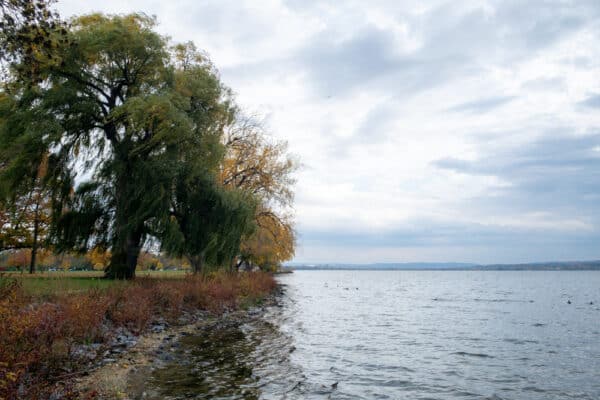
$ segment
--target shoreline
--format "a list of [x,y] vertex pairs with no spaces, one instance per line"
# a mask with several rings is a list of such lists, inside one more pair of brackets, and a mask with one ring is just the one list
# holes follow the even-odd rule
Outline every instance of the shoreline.
[[[192,336],[197,332],[215,325],[243,321],[249,321],[262,317],[268,307],[276,306],[283,293],[280,284],[257,305],[216,314],[200,311],[183,315],[174,325],[163,322],[153,324],[150,330],[130,338],[131,347],[117,343],[110,345],[90,367],[71,380],[76,393],[82,398],[87,399],[109,400],[116,399],[128,400],[148,398],[156,398],[160,395],[154,392],[145,385],[154,370],[160,368],[173,359],[172,354],[177,348],[179,340],[187,336]],[[117,354],[111,351],[117,349]]]
[[[97,393],[107,392],[111,385],[102,388],[96,371],[114,363],[125,370],[131,362],[143,364],[143,360],[135,361],[131,355],[133,350],[153,348],[158,340],[172,339],[183,329],[192,329],[194,324],[205,325],[231,315],[243,315],[249,308],[265,306],[277,291],[277,284],[272,275],[265,273],[251,273],[231,274],[225,272],[174,279],[140,278],[129,282],[103,281],[104,286],[98,287],[93,280],[64,277],[57,279],[45,279],[37,277],[6,278],[0,275],[0,398],[13,399],[20,398],[65,400],[101,398]],[[127,398],[121,394],[115,395],[124,385],[115,383],[116,390],[103,398]],[[87,380],[93,384],[78,384]]]

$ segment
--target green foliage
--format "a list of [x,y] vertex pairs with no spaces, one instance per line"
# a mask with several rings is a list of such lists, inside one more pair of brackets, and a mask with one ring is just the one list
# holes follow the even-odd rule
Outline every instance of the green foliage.
[[184,176],[178,183],[173,201],[174,211],[166,227],[167,233],[163,242],[163,249],[169,253],[178,256],[186,256],[190,261],[194,272],[200,272],[203,268],[205,263],[210,266],[227,264],[231,265],[233,258],[238,254],[242,237],[250,233],[254,229],[253,219],[255,207],[253,199],[242,191],[225,188],[219,185],[209,176],[199,176],[189,180]]
[[[52,56],[38,63],[36,77],[13,73],[0,94],[0,199],[31,192],[30,177],[35,175],[43,158],[49,165],[42,181],[51,201],[52,221],[49,239],[56,250],[86,252],[96,248],[110,249],[110,260],[105,273],[110,278],[133,278],[141,249],[149,243],[157,243],[170,255],[188,258],[196,271],[207,265],[230,265],[239,252],[242,240],[254,232],[258,213],[272,200],[291,202],[289,173],[294,166],[286,160],[277,162],[285,147],[256,144],[252,160],[231,163],[231,150],[226,134],[237,121],[239,112],[233,101],[231,91],[223,85],[216,70],[206,56],[189,43],[169,47],[168,40],[154,32],[155,19],[142,14],[120,15],[91,14],[73,19],[64,31],[47,33],[65,36],[53,41]],[[223,171],[242,165],[249,169],[228,184],[222,177]],[[24,60],[15,58],[15,72]],[[261,138],[250,136],[244,139],[257,140]]]
[[60,62],[56,56],[56,48],[60,45],[66,45],[66,26],[60,19],[57,13],[53,12],[51,8],[52,0],[0,0],[0,61],[11,65],[14,73],[35,81],[40,79],[39,75],[41,64]]
[[[5,135],[15,137],[6,141],[5,151],[12,153],[18,152],[26,160],[33,160],[33,155],[18,150],[24,148],[51,151],[61,169],[62,181],[72,180],[81,164],[89,168],[85,181],[72,191],[54,186],[55,218],[53,236],[57,249],[85,251],[97,245],[112,249],[112,258],[106,274],[112,277],[129,278],[133,276],[139,251],[146,239],[152,236],[159,238],[165,232],[164,223],[172,212],[173,188],[183,169],[194,172],[191,177],[214,169],[222,156],[220,138],[223,128],[231,119],[232,107],[228,92],[220,82],[213,68],[189,45],[176,48],[177,59],[173,59],[166,40],[154,32],[155,19],[143,15],[111,16],[93,14],[73,19],[68,35],[68,45],[57,49],[61,64],[48,64],[44,73],[47,78],[42,86],[19,85],[19,81],[12,82],[13,90],[5,93],[5,119]],[[17,161],[10,161],[5,172],[25,170]]]

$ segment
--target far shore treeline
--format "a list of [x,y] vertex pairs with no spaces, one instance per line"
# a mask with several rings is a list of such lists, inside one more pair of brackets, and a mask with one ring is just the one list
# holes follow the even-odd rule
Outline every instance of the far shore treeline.
[[209,268],[235,269],[243,263],[272,269],[293,257],[295,242],[292,214],[294,172],[298,164],[287,152],[286,144],[270,139],[257,118],[246,114],[236,103],[232,91],[223,82],[208,56],[192,43],[174,43],[156,32],[156,19],[142,14],[118,15],[88,14],[65,21],[49,10],[47,1],[0,0],[2,6],[0,120],[0,260],[13,266],[28,267],[32,273],[41,257],[88,257],[95,266],[101,265],[107,278],[132,279],[143,255],[183,261],[197,273]]

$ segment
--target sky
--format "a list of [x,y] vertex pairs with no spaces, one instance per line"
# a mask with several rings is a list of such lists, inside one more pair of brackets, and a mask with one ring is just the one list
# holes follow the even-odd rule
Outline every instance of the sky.
[[297,177],[295,208],[299,247],[294,261],[307,263],[436,262],[514,263],[535,261],[600,259],[600,1],[559,1],[406,1],[268,0],[96,1],[60,0],[57,6],[63,16],[99,11],[111,13],[143,12],[158,17],[158,31],[176,42],[193,41],[210,55],[224,82],[235,91],[238,103],[249,113],[263,116],[267,130],[277,140],[287,140],[291,152],[303,162]]

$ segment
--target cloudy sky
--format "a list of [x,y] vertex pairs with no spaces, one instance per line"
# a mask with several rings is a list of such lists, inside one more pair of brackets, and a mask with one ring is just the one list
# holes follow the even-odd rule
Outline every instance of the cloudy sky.
[[298,262],[357,262],[456,261],[488,263],[586,259],[600,259],[600,1],[395,1],[391,0],[351,1],[262,0],[102,1],[60,0],[58,6],[64,16],[95,11],[118,13],[140,11],[158,16],[159,30],[176,41],[193,41],[208,52],[226,84],[235,90],[239,103],[250,112],[263,115],[271,135],[287,141],[304,166],[298,175],[296,210],[299,238]]

